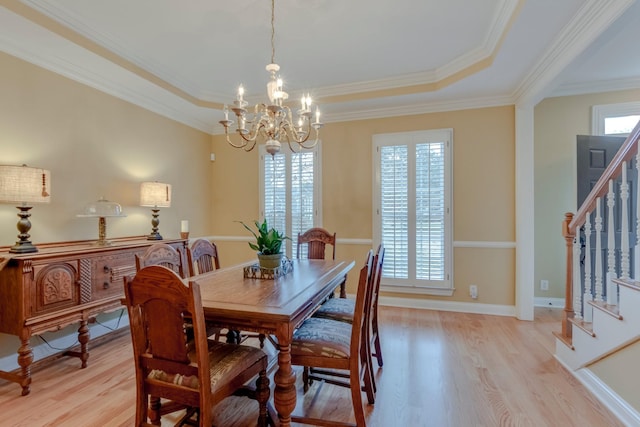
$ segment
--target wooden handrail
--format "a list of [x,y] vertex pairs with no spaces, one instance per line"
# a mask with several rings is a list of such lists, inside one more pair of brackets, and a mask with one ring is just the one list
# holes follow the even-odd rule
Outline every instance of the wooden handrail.
[[575,229],[586,221],[586,214],[594,210],[597,197],[603,197],[608,191],[608,181],[621,174],[622,163],[631,160],[637,153],[638,140],[640,137],[640,121],[639,121],[603,173],[573,218],[568,228],[575,234]]

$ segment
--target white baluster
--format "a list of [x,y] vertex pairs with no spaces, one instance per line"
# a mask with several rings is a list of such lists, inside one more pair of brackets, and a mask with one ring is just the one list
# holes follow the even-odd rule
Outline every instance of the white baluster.
[[591,213],[587,213],[585,223],[585,247],[584,270],[584,275],[585,277],[584,282],[583,307],[583,317],[586,322],[592,322],[592,309],[587,303],[593,299],[592,295],[591,258],[591,245],[590,241],[591,235],[591,218],[590,220]]
[[629,184],[627,178],[627,162],[625,161],[622,165],[622,180],[620,186],[621,210],[621,239],[620,278],[628,279],[630,266],[629,259],[629,225],[628,210],[629,188]]
[[603,270],[602,247],[601,239],[603,226],[601,212],[601,198],[596,198],[596,205],[595,230],[596,233],[595,264],[595,288],[594,292],[595,296],[595,301],[598,302],[602,301],[603,281]]
[[608,216],[607,221],[607,253],[608,251],[607,263],[608,267],[606,279],[607,299],[607,304],[614,304],[611,300],[614,294],[617,293],[612,280],[617,277],[616,275],[615,262],[615,216],[614,212],[615,202],[615,195],[613,189],[613,180],[609,180],[609,191],[607,195]]
[[582,319],[582,292],[581,288],[580,265],[581,246],[580,243],[580,232],[578,227],[577,234],[573,241],[573,272],[572,279],[573,281],[574,319]]

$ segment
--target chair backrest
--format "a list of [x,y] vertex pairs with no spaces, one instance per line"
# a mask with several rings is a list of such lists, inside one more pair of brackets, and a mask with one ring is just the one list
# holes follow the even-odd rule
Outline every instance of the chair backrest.
[[377,311],[379,292],[382,274],[384,258],[385,254],[385,250],[384,245],[380,244],[377,249],[376,256],[376,261],[375,274],[373,278],[374,282],[371,288],[372,291],[371,300],[372,307],[371,308],[372,315],[377,317]]
[[206,239],[201,238],[194,241],[188,249],[187,247],[187,256],[190,276],[192,276],[215,270],[220,268],[217,246],[212,242]]
[[335,259],[335,251],[336,233],[331,234],[323,228],[316,227],[308,230],[303,233],[298,233],[297,240],[297,259],[301,258],[301,245],[307,244],[307,259],[325,259],[325,246],[328,244],[332,246],[332,259]]
[[350,356],[353,364],[362,360],[362,356],[368,348],[368,327],[367,323],[369,318],[366,312],[370,310],[371,302],[371,288],[374,265],[376,259],[371,250],[369,250],[365,264],[360,271],[355,303],[354,314],[352,325],[351,340],[350,348],[351,352]]
[[185,278],[181,253],[176,249],[169,245],[164,243],[155,243],[147,248],[143,255],[135,255],[136,263],[136,272],[148,266],[159,265],[166,267],[177,273],[181,278]]
[[[211,393],[207,339],[204,317],[198,283],[192,282],[187,287],[175,272],[165,267],[156,265],[142,268],[134,277],[128,277],[125,281],[125,303],[128,309],[133,346],[136,376],[139,400],[138,404],[140,413],[136,417],[146,421],[146,402],[141,402],[140,396],[164,397],[188,406],[207,408],[211,406]],[[187,337],[185,326],[185,317],[190,318],[193,325],[193,340]],[[189,351],[195,351],[195,365],[193,357],[189,357]]]

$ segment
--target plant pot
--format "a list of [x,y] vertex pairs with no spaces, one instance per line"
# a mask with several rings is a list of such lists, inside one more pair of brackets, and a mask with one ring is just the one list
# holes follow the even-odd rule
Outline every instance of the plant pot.
[[274,269],[280,266],[283,254],[281,253],[277,254],[265,255],[259,253],[258,258],[260,267],[268,269]]

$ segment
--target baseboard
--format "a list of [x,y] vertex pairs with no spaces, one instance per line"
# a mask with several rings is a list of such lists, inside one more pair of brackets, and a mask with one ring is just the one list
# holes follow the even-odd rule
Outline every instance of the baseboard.
[[539,307],[564,308],[565,304],[565,298],[555,298],[539,297],[535,297],[534,300],[534,306]]
[[407,308],[428,309],[435,310],[481,314],[495,315],[515,317],[516,313],[515,306],[500,305],[494,304],[472,303],[449,301],[410,298],[392,297],[381,296],[379,298],[379,305]]
[[626,427],[640,427],[640,414],[636,409],[631,406],[614,391],[603,382],[588,368],[583,368],[576,370],[571,369],[558,358],[555,359],[570,373],[586,388],[623,423]]

